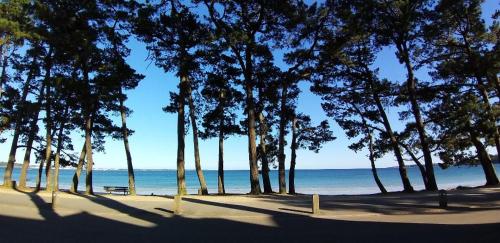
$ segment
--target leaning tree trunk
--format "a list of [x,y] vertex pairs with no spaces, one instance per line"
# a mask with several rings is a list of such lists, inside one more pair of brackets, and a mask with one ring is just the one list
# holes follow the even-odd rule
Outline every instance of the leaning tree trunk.
[[189,115],[190,117],[193,134],[194,155],[195,159],[195,167],[196,171],[199,181],[202,195],[208,195],[208,192],[206,183],[201,166],[201,160],[199,150],[198,128],[196,123],[195,106],[193,101],[191,87],[186,88],[188,92],[187,94],[189,110]]
[[288,87],[285,80],[282,89],[281,99],[280,118],[279,130],[278,153],[278,161],[279,183],[279,193],[282,194],[286,193],[285,164],[285,160],[286,158],[284,150],[285,144],[285,136],[287,121],[286,112],[287,114],[286,106]]
[[369,145],[369,157],[371,165],[371,168],[374,179],[379,189],[383,194],[387,193],[387,191],[383,184],[382,183],[378,175],[377,169],[375,163],[374,149],[373,142],[372,132],[370,131],[368,131]]
[[63,138],[66,120],[66,118],[68,115],[69,108],[67,107],[66,106],[64,113],[63,117],[62,117],[60,126],[57,139],[57,145],[55,157],[54,162],[55,171],[54,174],[54,184],[52,189],[54,189],[51,191],[59,191],[59,179],[60,159],[60,155],[63,145]]
[[499,180],[496,174],[495,169],[492,163],[492,161],[485,147],[481,141],[480,142],[479,136],[475,130],[471,126],[470,121],[468,121],[467,124],[467,128],[469,132],[471,141],[475,147],[477,151],[478,156],[484,172],[486,180],[486,185],[497,185],[499,184]]
[[262,155],[261,153],[262,169],[262,177],[263,181],[264,193],[273,193],[269,174],[269,160],[268,162],[266,143],[267,126],[263,115],[260,112],[259,116],[259,120],[260,130],[259,128],[260,136],[260,148]]
[[409,54],[408,48],[404,45],[398,45],[398,50],[404,57],[405,66],[407,70],[408,79],[407,80],[407,88],[408,90],[411,108],[415,121],[416,128],[418,133],[421,147],[424,158],[426,173],[428,184],[428,188],[425,189],[429,190],[434,191],[438,189],[435,177],[434,168],[428,140],[425,130],[425,125],[424,125],[420,110],[420,105],[418,104],[416,92],[416,80],[413,71],[413,67],[409,58]]
[[410,149],[406,144],[400,143],[401,147],[408,153],[414,162],[418,167],[420,171],[426,190],[429,190],[429,185],[427,175],[425,168],[416,156]]
[[83,167],[86,155],[86,144],[85,142],[82,148],[75,173],[73,176],[72,180],[72,184],[70,188],[70,192],[75,193],[79,192],[78,191],[78,186],[81,173],[83,169]]
[[[15,120],[14,125],[15,126],[10,151],[6,168],[4,174],[4,186],[8,187],[12,187],[12,174],[14,166],[18,144],[19,139],[21,131],[22,123],[24,115],[26,112],[26,101],[32,80],[34,76],[34,68],[32,67],[30,71],[23,87],[22,95],[18,105],[18,110],[15,116]],[[35,63],[35,57],[32,62]]]
[[122,125],[122,133],[125,150],[126,154],[127,162],[128,175],[129,189],[130,195],[136,195],[135,182],[135,178],[131,154],[129,146],[128,135],[128,129],[126,123],[126,115],[124,103],[123,96],[121,88],[120,89],[120,96],[122,96],[119,100],[120,104],[120,109]]
[[403,186],[405,192],[413,192],[414,190],[409,180],[407,173],[406,166],[405,166],[401,151],[396,138],[393,132],[388,118],[382,105],[380,98],[378,94],[373,86],[373,81],[370,89],[372,89],[372,95],[376,104],[378,110],[381,116],[384,127],[390,140],[391,145],[394,151],[395,156],[398,164],[399,171]]
[[295,185],[294,181],[295,177],[296,156],[297,144],[297,118],[294,117],[292,120],[292,136],[291,153],[291,157],[289,173],[289,194],[295,194]]
[[29,168],[31,153],[32,148],[35,137],[39,130],[37,126],[39,115],[41,111],[41,108],[44,95],[45,88],[44,84],[42,84],[38,98],[36,110],[33,114],[30,123],[30,130],[28,136],[24,158],[23,164],[21,170],[20,176],[19,183],[20,188],[26,188],[26,184],[27,172]]
[[177,153],[177,179],[178,195],[183,195],[187,194],[185,178],[185,153],[184,155],[185,147],[185,97],[186,89],[188,84],[187,77],[183,76],[180,81],[179,88],[178,107],[177,114],[178,112],[177,131],[178,144]]

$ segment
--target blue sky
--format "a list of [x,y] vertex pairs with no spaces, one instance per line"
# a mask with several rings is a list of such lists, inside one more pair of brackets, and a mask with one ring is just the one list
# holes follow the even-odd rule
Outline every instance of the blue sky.
[[[135,130],[134,135],[130,137],[130,145],[135,169],[175,169],[177,143],[176,136],[176,114],[167,114],[162,111],[162,107],[169,103],[169,92],[177,89],[178,78],[170,73],[166,74],[152,63],[146,60],[147,53],[143,44],[133,39],[128,43],[132,50],[131,54],[128,59],[129,64],[139,73],[147,75],[137,88],[126,92],[129,98],[125,104],[134,111],[127,120],[129,128]],[[325,145],[318,154],[304,150],[298,150],[297,169],[356,168],[366,168],[370,166],[365,150],[355,153],[347,148],[351,142],[346,138],[343,131],[330,119],[331,124],[338,139]],[[225,169],[248,169],[247,137],[230,137],[225,142]],[[126,160],[122,141],[108,138],[106,142],[106,153],[94,153],[95,168],[126,168]],[[405,80],[404,68],[395,59],[393,50],[385,49],[378,56],[376,65],[380,68],[380,75],[391,80]],[[327,118],[321,108],[321,102],[320,98],[310,93],[307,82],[301,84],[303,92],[299,99],[298,110],[311,116],[316,123]],[[203,169],[217,170],[218,146],[216,138],[211,140],[200,140],[200,151]],[[192,133],[186,135],[186,169],[194,169],[194,161],[192,139]],[[487,22],[491,22],[490,17],[499,6],[498,0],[486,0],[483,6],[484,16]],[[377,167],[385,167],[397,165],[391,153],[377,161]],[[6,161],[10,144],[10,139],[0,146],[0,161]],[[396,123],[395,128],[401,128],[401,124],[397,124],[397,111],[388,110],[390,117]],[[84,142],[79,136],[75,136],[74,143],[75,148],[79,151]],[[20,148],[16,162],[21,163],[24,151]],[[289,164],[289,156],[287,155],[287,168]],[[289,155],[289,147],[286,147],[287,153]],[[117,116],[114,121],[120,122]],[[9,134],[3,135],[8,138]]]

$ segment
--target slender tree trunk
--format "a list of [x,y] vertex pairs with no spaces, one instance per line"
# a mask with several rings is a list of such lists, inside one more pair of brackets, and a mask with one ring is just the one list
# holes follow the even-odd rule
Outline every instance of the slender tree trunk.
[[98,99],[93,97],[92,96],[90,84],[89,75],[87,67],[84,62],[82,66],[83,71],[84,79],[86,86],[86,91],[87,99],[84,103],[85,125],[85,136],[86,158],[87,163],[86,170],[86,187],[85,194],[90,195],[94,195],[93,188],[93,162],[92,139],[92,135],[94,118],[97,114],[99,110],[98,105]]
[[195,107],[192,96],[191,86],[187,88],[188,93],[187,94],[189,110],[189,115],[190,117],[193,134],[194,155],[195,159],[195,166],[200,185],[201,189],[202,195],[208,195],[208,192],[206,183],[201,166],[201,160],[199,151],[198,130],[196,122]]
[[45,170],[46,178],[46,190],[48,191],[52,191],[53,183],[53,178],[51,166],[52,158],[51,160],[52,148],[52,130],[53,126],[52,121],[52,112],[51,101],[50,86],[48,83],[46,86],[46,131],[47,129],[46,139],[47,143],[45,155],[45,159],[46,171]]
[[297,143],[297,118],[294,117],[292,120],[292,136],[291,153],[291,157],[289,173],[289,194],[295,194],[295,185],[294,181],[295,175],[296,157]]
[[87,159],[86,176],[86,189],[85,193],[88,195],[92,195],[93,193],[93,165],[92,144],[91,138],[92,128],[92,119],[89,111],[87,113],[85,121],[85,137],[86,155]]
[[406,144],[400,143],[401,147],[408,153],[414,162],[418,167],[420,171],[426,190],[428,190],[429,186],[429,185],[425,168],[424,166]]
[[261,157],[262,165],[262,177],[263,181],[264,193],[273,193],[269,174],[269,163],[267,155],[266,141],[267,127],[264,117],[262,113],[260,113],[259,116],[259,120],[260,130],[259,128],[260,136],[260,149],[262,153]]
[[288,86],[284,80],[282,89],[281,100],[280,116],[278,150],[278,161],[279,183],[279,193],[282,194],[286,193],[285,165],[285,161],[286,157],[284,150],[285,144],[285,134],[286,130],[287,120],[286,113],[287,115],[286,105],[288,90]]
[[[17,148],[21,130],[23,118],[25,113],[26,103],[27,96],[30,88],[31,82],[34,76],[34,67],[32,67],[25,82],[23,89],[21,98],[18,105],[18,110],[15,116],[15,120],[14,125],[15,126],[10,151],[6,168],[4,174],[4,186],[8,187],[12,187],[12,174],[16,157]],[[35,57],[32,62],[35,63]]]
[[[374,179],[379,189],[383,194],[387,193],[387,191],[383,185],[378,175],[378,173],[375,164],[374,148],[373,144],[373,140],[372,131],[369,127],[364,115],[358,107],[354,104],[353,105],[354,108],[361,118],[366,134],[368,138],[369,159],[371,164],[371,168]],[[372,92],[375,93],[375,90]]]
[[390,140],[391,145],[394,151],[395,156],[397,161],[400,175],[405,192],[413,192],[414,190],[411,184],[407,175],[407,171],[404,162],[401,151],[396,138],[393,132],[388,118],[382,105],[380,98],[375,90],[375,87],[372,86],[373,94],[372,94],[377,107],[382,118],[383,124],[388,135]]
[[246,68],[244,68],[245,84],[245,88],[247,109],[248,129],[249,162],[250,168],[250,181],[251,189],[250,194],[260,194],[261,192],[259,177],[257,160],[256,137],[255,120],[256,122],[255,106],[253,92],[254,90],[252,74],[253,75],[252,49],[252,45],[246,48],[245,56]]
[[411,107],[411,109],[415,119],[415,123],[419,136],[420,144],[422,148],[422,153],[423,153],[426,171],[426,174],[428,182],[428,186],[427,190],[434,191],[438,189],[435,177],[433,163],[428,140],[425,130],[425,125],[424,125],[416,95],[416,82],[413,71],[413,67],[410,61],[408,51],[406,45],[400,45],[398,50],[403,53],[405,65],[407,70],[408,79],[407,80],[407,86]]
[[41,108],[44,95],[45,88],[44,84],[42,84],[38,98],[36,111],[34,113],[32,119],[31,117],[30,126],[30,130],[28,136],[27,144],[25,152],[23,164],[21,170],[20,176],[19,183],[20,188],[26,188],[26,184],[27,172],[29,168],[31,153],[32,148],[34,140],[38,131],[39,130],[37,125],[40,112],[41,112]]
[[248,133],[249,153],[250,175],[251,189],[250,194],[260,194],[261,192],[259,180],[259,177],[257,161],[256,144],[255,115],[255,111],[253,98],[253,94],[251,86],[247,83],[246,90],[248,111]]
[[57,145],[55,157],[54,162],[55,171],[54,174],[54,180],[53,191],[59,191],[59,179],[60,159],[60,155],[63,145],[63,133],[65,128],[66,118],[68,115],[69,108],[67,107],[66,106],[63,117],[61,117],[61,122],[58,134],[57,141]]
[[126,123],[126,115],[124,103],[122,90],[120,86],[120,96],[119,100],[120,104],[120,109],[122,125],[122,133],[125,151],[126,153],[127,163],[128,175],[129,189],[130,195],[136,195],[135,182],[135,178],[133,166],[132,162],[132,158],[129,146],[128,135],[128,129]]
[[79,192],[78,191],[78,186],[81,173],[84,163],[86,155],[86,144],[85,142],[82,148],[75,173],[72,179],[72,184],[70,188],[70,192],[75,193]]
[[475,147],[477,151],[479,159],[481,163],[486,180],[486,185],[497,185],[499,184],[499,180],[496,174],[495,169],[492,163],[492,161],[485,147],[481,141],[480,142],[479,136],[475,130],[470,126],[470,122],[468,122],[468,127],[471,140]]
[[219,129],[219,141],[218,168],[218,193],[221,194],[225,194],[224,177],[224,119],[223,110],[220,118]]
[[178,137],[177,160],[177,177],[178,195],[183,195],[187,194],[185,178],[185,157],[184,153],[185,149],[185,96],[187,85],[189,85],[187,81],[187,77],[183,76],[180,81],[179,87],[178,112],[177,137]]
[[383,194],[387,193],[387,191],[386,189],[379,178],[375,163],[374,148],[373,143],[373,139],[371,131],[368,131],[369,145],[369,158],[370,160],[372,173],[375,181],[379,189]]

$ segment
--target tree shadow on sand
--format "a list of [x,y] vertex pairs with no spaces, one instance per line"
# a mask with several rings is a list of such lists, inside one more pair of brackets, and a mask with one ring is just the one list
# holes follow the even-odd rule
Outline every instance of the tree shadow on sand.
[[431,241],[448,242],[452,241],[467,242],[496,242],[500,241],[499,224],[461,225],[431,224],[364,222],[318,218],[299,214],[260,208],[244,205],[208,201],[201,198],[187,198],[182,199],[194,205],[209,206],[264,214],[270,217],[276,226],[267,226],[218,218],[194,218],[187,215],[172,215],[170,210],[157,207],[158,214],[139,208],[130,206],[118,201],[102,196],[80,196],[83,198],[132,217],[153,223],[152,227],[143,227],[106,218],[106,215],[95,215],[84,212],[62,217],[57,214],[40,196],[34,193],[27,193],[37,207],[44,219],[44,221],[5,216],[0,216],[0,242],[160,242],[284,242],[350,242],[355,241],[412,242]]

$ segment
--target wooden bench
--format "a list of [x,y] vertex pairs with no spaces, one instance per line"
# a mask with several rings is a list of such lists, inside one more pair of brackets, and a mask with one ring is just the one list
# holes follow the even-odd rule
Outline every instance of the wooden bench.
[[125,196],[126,195],[130,192],[129,191],[128,187],[114,186],[104,186],[104,190],[110,194],[113,192],[123,192]]

